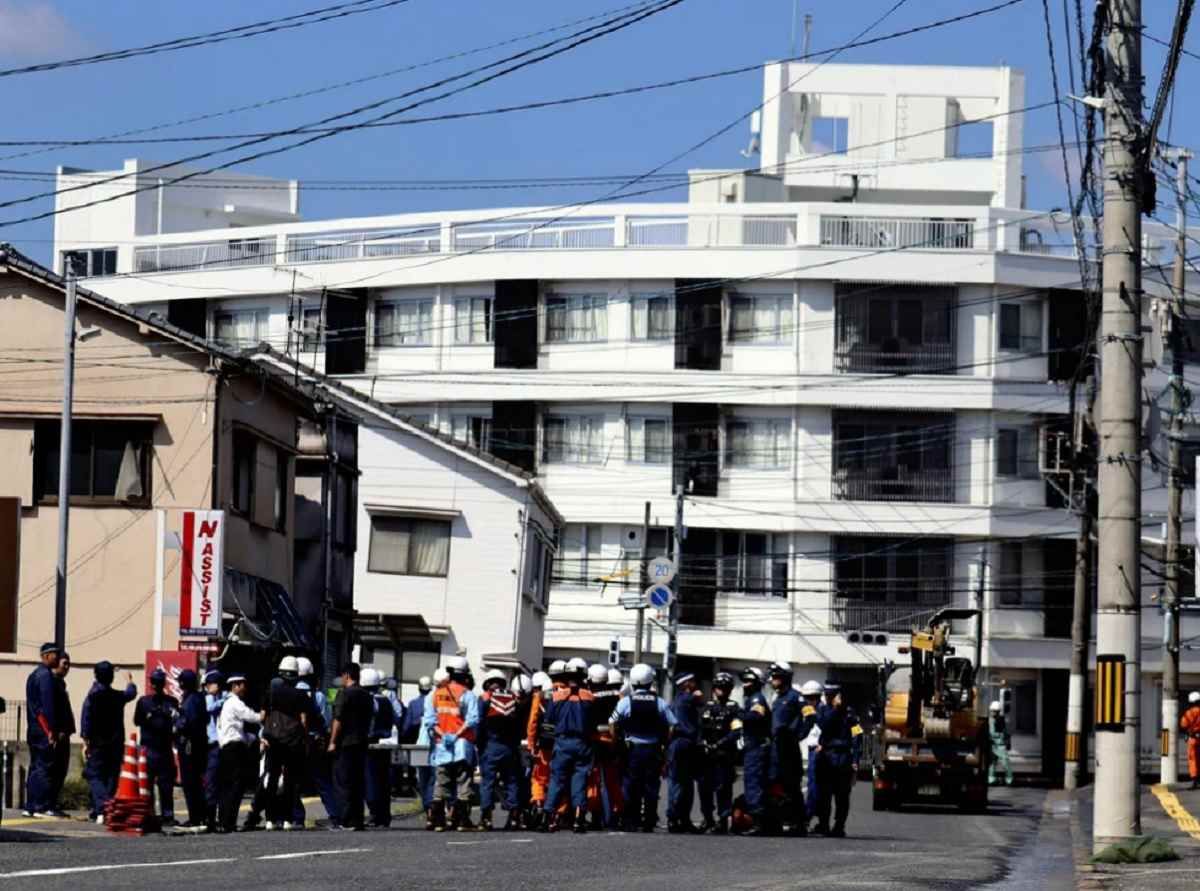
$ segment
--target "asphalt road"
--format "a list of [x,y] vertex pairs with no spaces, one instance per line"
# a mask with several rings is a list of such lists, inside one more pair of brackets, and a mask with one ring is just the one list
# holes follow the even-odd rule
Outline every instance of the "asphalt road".
[[352,888],[359,889],[409,887],[511,891],[519,889],[569,889],[575,891],[679,888],[696,889],[888,888],[975,889],[992,885],[1009,889],[1049,889],[1074,887],[1067,821],[1048,806],[1045,791],[1017,788],[997,793],[989,814],[973,816],[931,807],[892,813],[872,813],[868,785],[856,786],[847,839],[802,839],[624,834],[426,833],[416,818],[400,819],[387,831],[347,832],[240,833],[233,836],[118,837],[77,822],[0,829],[0,885],[5,888],[72,889],[143,887],[182,889]]

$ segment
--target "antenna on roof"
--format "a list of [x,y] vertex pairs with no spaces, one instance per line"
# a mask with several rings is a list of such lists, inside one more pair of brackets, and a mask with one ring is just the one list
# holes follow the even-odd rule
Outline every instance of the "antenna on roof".
[[806,60],[810,54],[811,50],[811,42],[813,18],[812,14],[806,14],[804,18],[804,31],[803,54]]

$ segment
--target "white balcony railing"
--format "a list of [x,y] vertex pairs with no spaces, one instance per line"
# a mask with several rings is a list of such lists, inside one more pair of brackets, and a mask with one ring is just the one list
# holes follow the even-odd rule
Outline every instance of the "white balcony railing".
[[274,236],[172,244],[137,246],[134,252],[134,272],[153,272],[205,268],[222,268],[267,265],[275,264],[276,240]]
[[288,236],[285,253],[287,263],[304,263],[351,260],[365,258],[407,256],[417,254],[441,253],[441,231],[438,225],[401,230],[392,229],[343,232],[337,231]]
[[873,217],[845,215],[822,215],[820,223],[821,244],[829,246],[875,248],[970,249],[974,247],[976,218],[954,219],[930,218]]
[[558,221],[529,219],[518,222],[469,223],[452,226],[452,243],[454,251],[566,249],[585,249],[614,247],[615,220],[610,217]]

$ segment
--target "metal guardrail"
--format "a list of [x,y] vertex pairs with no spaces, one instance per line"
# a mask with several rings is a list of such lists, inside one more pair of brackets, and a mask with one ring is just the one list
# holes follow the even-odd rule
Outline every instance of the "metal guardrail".
[[[878,603],[856,598],[833,597],[831,605],[831,623],[833,631],[869,630],[896,633],[908,633],[915,627],[924,627],[938,610],[952,604],[952,597],[946,594],[944,603],[916,602],[894,603]],[[938,582],[942,587],[947,587],[946,582]]]
[[615,220],[610,218],[583,218],[562,223],[545,220],[530,219],[515,225],[511,222],[493,223],[469,223],[452,226],[451,242],[453,251],[563,249],[581,249],[614,247]]
[[276,239],[273,235],[251,238],[236,238],[218,241],[193,242],[180,244],[146,245],[134,247],[134,272],[155,272],[183,270],[201,268],[226,268],[271,265],[276,261]]
[[435,225],[399,230],[394,229],[351,231],[338,231],[288,236],[284,254],[286,263],[307,263],[351,260],[365,258],[404,256],[441,253],[441,226]]
[[944,503],[953,503],[955,499],[955,483],[953,469],[910,470],[902,467],[886,467],[878,466],[858,469],[838,468],[833,475],[833,492],[835,499],[858,501],[902,501]]
[[844,215],[823,215],[820,220],[820,243],[825,246],[876,248],[908,248],[965,250],[974,248],[976,219],[952,219],[913,217],[867,217]]

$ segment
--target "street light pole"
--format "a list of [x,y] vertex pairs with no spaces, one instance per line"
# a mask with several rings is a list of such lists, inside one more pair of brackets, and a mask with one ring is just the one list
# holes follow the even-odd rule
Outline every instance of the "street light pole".
[[72,258],[67,254],[63,259],[65,284],[63,388],[61,415],[58,500],[58,546],[56,570],[54,642],[60,647],[66,647],[66,633],[69,511],[71,487],[71,442],[76,340],[76,281]]

